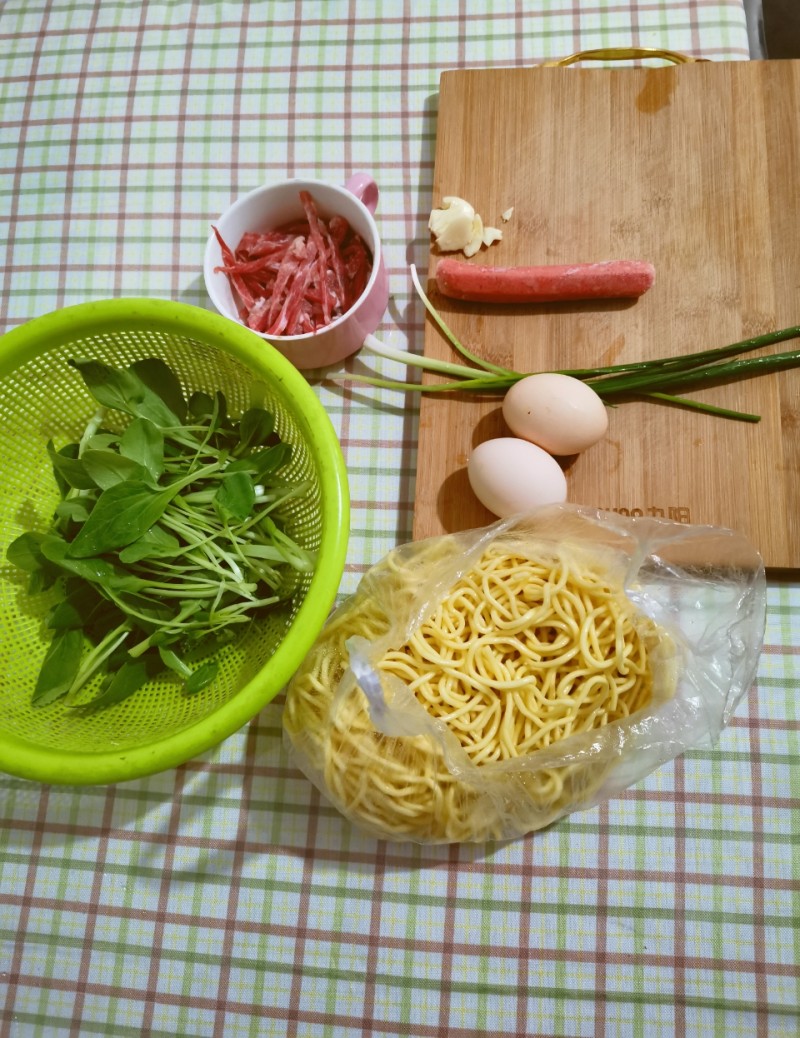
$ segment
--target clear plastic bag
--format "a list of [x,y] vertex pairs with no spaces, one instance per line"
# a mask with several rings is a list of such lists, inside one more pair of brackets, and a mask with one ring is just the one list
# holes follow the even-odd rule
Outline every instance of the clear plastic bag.
[[[486,528],[401,545],[368,571],[354,594],[337,609],[287,689],[283,728],[293,762],[348,819],[378,838],[423,843],[478,842],[509,839],[537,830],[574,810],[588,808],[621,791],[692,746],[714,742],[754,679],[764,635],[766,590],[763,562],[751,543],[732,530],[640,517],[632,518],[567,504],[546,507],[528,516],[502,520]],[[644,707],[604,725],[572,734],[520,756],[475,763],[448,723],[424,707],[409,684],[380,667],[388,651],[404,644],[437,609],[450,590],[494,547],[523,554],[574,552],[618,587],[635,620],[651,638],[652,695]]]

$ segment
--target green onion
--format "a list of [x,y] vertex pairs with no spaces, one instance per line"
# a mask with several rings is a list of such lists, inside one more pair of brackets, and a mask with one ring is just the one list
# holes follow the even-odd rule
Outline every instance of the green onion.
[[513,371],[495,365],[477,356],[461,344],[446,324],[441,316],[431,302],[422,287],[417,274],[416,267],[412,264],[410,268],[411,280],[424,305],[448,340],[464,357],[485,370],[504,376],[515,375]]
[[[800,324],[750,337],[732,344],[682,355],[594,368],[561,369],[557,372],[585,381],[608,404],[620,403],[627,399],[651,399],[699,411],[710,415],[748,422],[759,422],[760,415],[725,408],[675,394],[674,390],[689,390],[720,383],[755,377],[800,366],[800,349],[761,357],[735,360],[730,358],[800,336]],[[519,372],[496,365],[477,356],[460,342],[433,305],[421,285],[414,265],[410,268],[412,282],[426,309],[450,344],[470,365],[437,360],[394,348],[369,335],[364,342],[366,349],[385,359],[445,377],[447,381],[423,383],[351,373],[330,376],[334,381],[355,382],[398,391],[426,393],[468,392],[475,394],[503,394],[515,383],[526,377],[531,372]]]
[[643,369],[637,373],[629,373],[615,377],[606,375],[598,379],[586,378],[587,384],[602,394],[618,392],[632,393],[656,383],[660,386],[689,386],[717,381],[727,381],[782,370],[800,365],[800,349],[789,352],[749,359],[714,363],[683,368],[674,366],[667,368]]

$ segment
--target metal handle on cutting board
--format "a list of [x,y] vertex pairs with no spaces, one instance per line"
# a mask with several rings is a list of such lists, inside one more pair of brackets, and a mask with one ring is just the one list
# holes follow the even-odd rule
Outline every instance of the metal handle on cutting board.
[[676,64],[690,63],[707,61],[709,59],[696,58],[673,51],[653,48],[621,47],[617,48],[604,48],[582,51],[554,61],[543,62],[543,67],[566,66],[581,61],[591,60],[608,61],[625,60],[643,58],[662,58]]

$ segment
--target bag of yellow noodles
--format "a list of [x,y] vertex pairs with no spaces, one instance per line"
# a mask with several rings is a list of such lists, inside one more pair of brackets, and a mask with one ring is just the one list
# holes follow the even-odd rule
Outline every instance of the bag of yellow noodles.
[[630,518],[571,505],[557,505],[470,532],[409,543],[394,550],[364,575],[355,593],[336,610],[288,688],[283,722],[292,760],[347,818],[378,838],[425,843],[476,842],[507,839],[538,830],[573,810],[587,808],[624,789],[691,746],[716,738],[754,678],[765,629],[765,579],[761,557],[743,537],[730,530],[641,517]]

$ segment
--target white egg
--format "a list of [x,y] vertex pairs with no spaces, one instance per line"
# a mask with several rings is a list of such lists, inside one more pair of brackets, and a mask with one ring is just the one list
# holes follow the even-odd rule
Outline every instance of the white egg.
[[468,479],[475,495],[488,510],[502,518],[530,511],[542,505],[565,501],[567,491],[565,475],[557,461],[544,450],[529,441],[514,437],[501,437],[485,441],[474,448],[468,462]]
[[601,439],[606,433],[608,426],[607,408],[594,390],[583,382],[573,377],[556,373],[540,373],[528,376],[513,385],[505,395],[502,410],[507,425],[515,435],[536,444],[555,455],[569,455],[581,452]]

